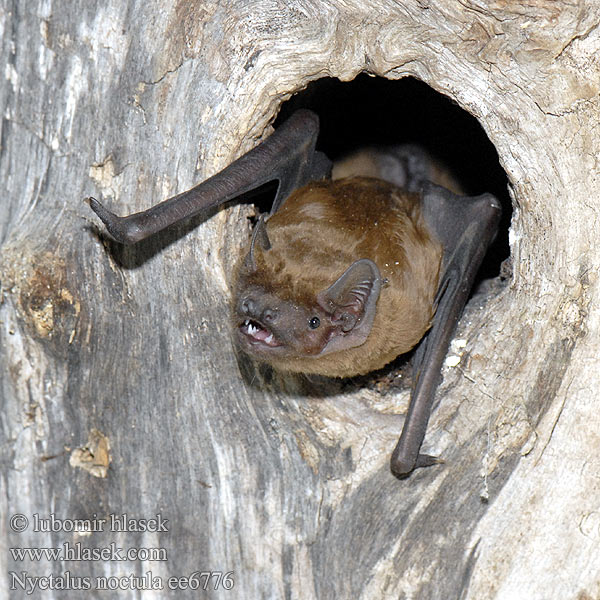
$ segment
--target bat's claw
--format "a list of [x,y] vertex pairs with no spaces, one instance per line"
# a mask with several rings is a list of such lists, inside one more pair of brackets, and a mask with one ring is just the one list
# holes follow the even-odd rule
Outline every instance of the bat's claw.
[[[135,221],[136,214],[129,217],[120,217],[105,208],[102,204],[92,197],[85,198],[85,200],[96,214],[102,221],[111,237],[116,241],[122,244],[132,244],[145,237],[140,234],[140,230]],[[134,216],[134,219],[129,218]]]
[[419,454],[415,466],[415,468],[427,467],[432,466],[438,464],[443,464],[445,461],[441,458],[429,455],[423,454]]
[[392,456],[391,469],[394,475],[399,478],[402,479],[409,477],[414,470],[418,468],[422,468],[445,463],[443,459],[434,456],[423,454],[419,454],[416,460],[411,460],[403,459],[398,456]]

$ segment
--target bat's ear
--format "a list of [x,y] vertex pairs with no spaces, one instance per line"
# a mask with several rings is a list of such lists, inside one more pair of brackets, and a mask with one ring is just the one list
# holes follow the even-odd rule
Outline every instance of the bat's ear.
[[322,353],[337,351],[360,345],[366,341],[371,329],[376,312],[376,305],[381,287],[381,278],[379,270],[375,263],[368,259],[360,259],[355,262],[328,288],[317,295],[317,302],[331,317],[332,323],[340,326],[341,335],[332,337]]
[[254,252],[257,241],[259,242],[263,250],[266,251],[272,247],[266,229],[264,215],[261,215],[256,225],[253,233],[249,252],[244,261],[244,266],[247,272],[254,273],[257,269]]

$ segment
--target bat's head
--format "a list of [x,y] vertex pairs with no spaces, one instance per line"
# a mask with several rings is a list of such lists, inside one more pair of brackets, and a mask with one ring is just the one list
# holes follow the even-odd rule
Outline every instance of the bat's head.
[[[234,297],[234,319],[236,343],[243,351],[256,358],[288,370],[319,373],[315,360],[322,356],[346,350],[363,344],[371,332],[381,285],[381,279],[378,267],[369,259],[356,260],[325,283],[318,276],[308,284],[299,284],[300,277],[290,277],[289,265],[281,265],[279,260],[269,260],[271,252],[277,257],[266,234],[265,224],[260,223],[254,236],[250,251],[239,270]],[[312,267],[305,265],[303,274]],[[291,278],[298,285],[290,285]],[[262,248],[257,248],[258,240]]]

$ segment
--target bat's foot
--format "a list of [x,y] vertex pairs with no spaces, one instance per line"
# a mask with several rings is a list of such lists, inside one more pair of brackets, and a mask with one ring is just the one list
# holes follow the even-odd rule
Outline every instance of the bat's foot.
[[397,456],[393,456],[391,462],[391,469],[393,474],[397,477],[401,479],[407,478],[416,468],[422,468],[444,463],[444,460],[434,456],[423,454],[419,454],[415,460],[410,458],[404,458]]

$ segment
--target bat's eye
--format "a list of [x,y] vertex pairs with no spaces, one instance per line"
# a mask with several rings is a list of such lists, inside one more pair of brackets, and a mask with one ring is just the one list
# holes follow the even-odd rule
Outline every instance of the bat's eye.
[[312,317],[309,322],[309,326],[311,329],[315,329],[319,327],[320,325],[320,319],[317,317]]

